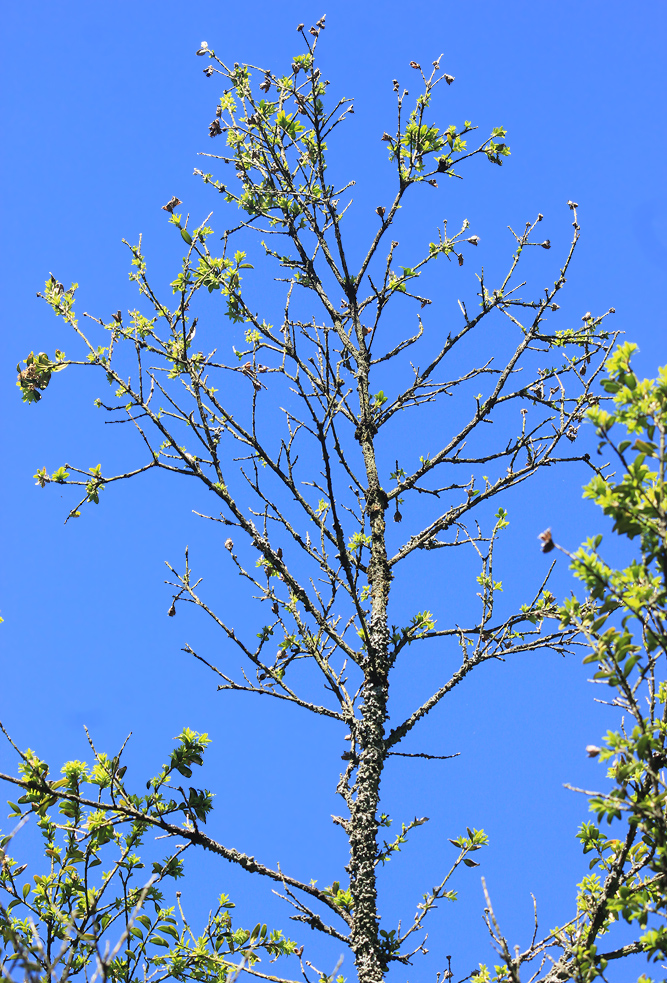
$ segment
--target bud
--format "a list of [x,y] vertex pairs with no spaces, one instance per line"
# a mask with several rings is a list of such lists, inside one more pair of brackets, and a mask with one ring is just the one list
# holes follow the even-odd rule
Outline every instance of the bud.
[[456,78],[450,75],[446,74],[444,76],[445,80],[448,85],[451,85],[455,79]]
[[122,314],[120,310],[119,309],[116,313],[112,314],[112,318],[116,323],[120,324],[122,320]]
[[477,246],[480,240],[479,241],[479,236],[475,235],[474,235],[465,240],[469,243],[475,245],[473,246]]
[[585,313],[585,314],[581,319],[582,321],[586,321],[590,319],[591,319],[592,315],[590,311]]
[[297,31],[298,32],[302,30],[303,30],[304,26],[305,26],[304,23],[299,23],[301,24],[298,24],[296,29]]
[[609,314],[613,314],[617,312],[616,311],[615,308],[611,307],[610,307],[608,312]]
[[376,213],[382,220],[384,217],[385,211],[385,207],[383,206],[378,206],[376,209]]
[[462,254],[459,254],[458,259],[458,265],[461,266],[464,264],[464,258]]
[[551,304],[551,310],[555,312],[556,311],[560,309],[559,305],[555,303]]
[[233,548],[233,541],[231,538],[227,538],[224,545],[226,549],[230,552],[232,552]]
[[175,602],[172,602],[172,604],[169,609],[168,612],[168,616],[171,617],[175,616],[176,612],[175,606]]
[[318,32],[315,27],[311,27],[309,30],[309,32],[312,36],[316,37],[318,36]]
[[595,745],[587,745],[585,749],[588,756],[592,758],[596,757],[601,753],[601,748]]
[[436,188],[438,187],[437,181],[434,179],[430,179],[428,182],[430,185]]
[[166,205],[162,206],[162,210],[166,210],[172,214],[175,207],[176,207],[183,202],[175,196],[174,195]]
[[213,74],[214,73],[214,69],[213,67],[209,65],[203,70],[205,75],[210,78]]
[[539,222],[543,220],[543,216],[544,217],[542,213],[539,213],[537,217],[537,221]]
[[571,210],[575,210],[574,209],[579,207],[577,203],[570,200],[568,200],[567,204]]
[[553,550],[556,545],[553,540],[550,528],[539,534],[538,538],[541,542],[541,550],[543,553],[547,553]]
[[393,137],[391,136],[385,131],[380,139],[385,142],[393,142]]
[[544,249],[550,249],[551,247],[550,240],[546,239],[548,240],[546,240],[540,244]]
[[196,52],[197,56],[202,56],[208,53],[208,45],[206,41],[202,41],[199,48]]
[[421,70],[421,68],[420,64],[415,61],[410,61],[410,67],[417,70]]
[[221,134],[223,132],[219,121],[216,117],[209,125],[209,136],[214,137]]

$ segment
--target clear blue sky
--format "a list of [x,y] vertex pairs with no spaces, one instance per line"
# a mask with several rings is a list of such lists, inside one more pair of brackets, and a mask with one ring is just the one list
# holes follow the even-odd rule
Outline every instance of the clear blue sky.
[[[186,542],[218,603],[235,603],[239,624],[254,624],[255,614],[220,562],[221,542],[190,513],[203,502],[187,483],[147,480],[105,490],[103,505],[64,527],[71,502],[67,489],[36,489],[32,476],[39,466],[118,464],[121,439],[91,407],[98,385],[67,373],[55,378],[41,405],[25,407],[15,386],[15,365],[31,351],[74,348],[62,326],[34,296],[49,273],[80,284],[79,308],[103,316],[134,305],[121,238],[135,240],[140,231],[159,276],[171,279],[176,258],[160,206],[174,193],[222,227],[224,209],[192,177],[218,94],[194,53],[203,39],[227,60],[283,67],[300,48],[294,26],[328,13],[321,51],[334,90],[355,96],[354,149],[336,166],[358,180],[351,219],[361,236],[388,183],[386,157],[378,138],[393,123],[392,77],[410,84],[410,59],[427,63],[444,51],[443,67],[457,79],[438,104],[442,125],[466,119],[507,128],[512,154],[504,168],[471,167],[463,183],[448,182],[404,220],[405,241],[426,240],[437,221],[467,217],[482,240],[474,261],[496,271],[512,249],[507,224],[519,226],[541,210],[553,248],[534,273],[553,281],[571,225],[566,200],[579,201],[583,237],[563,301],[563,318],[616,307],[616,325],[641,346],[637,371],[648,375],[667,360],[664,305],[667,223],[664,60],[665,10],[663,2],[476,2],[294,3],[130,2],[54,4],[36,0],[4,5],[2,49],[2,267],[4,310],[0,366],[3,445],[0,718],[16,739],[54,762],[87,755],[82,724],[112,753],[132,729],[131,759],[140,780],[164,761],[172,737],[186,724],[213,737],[206,782],[218,793],[213,833],[225,842],[321,885],[343,877],[344,842],[328,817],[341,809],[333,794],[343,742],[337,730],[275,706],[215,691],[214,679],[180,651],[186,641],[216,661],[225,657],[222,640],[195,616],[166,617],[165,558],[178,567]],[[426,726],[414,750],[462,754],[455,762],[390,764],[386,805],[398,824],[416,814],[432,817],[381,876],[393,891],[384,928],[398,914],[408,917],[451,856],[447,838],[474,824],[491,834],[482,868],[511,941],[529,941],[534,891],[544,929],[571,916],[574,885],[587,870],[573,837],[587,804],[562,788],[564,781],[590,786],[601,771],[583,752],[612,722],[597,706],[580,662],[544,653],[521,662],[483,667]],[[568,547],[604,527],[593,509],[579,499],[584,473],[573,470],[533,486],[509,503],[511,524],[503,554],[503,579],[519,598],[545,570],[534,537],[548,525]],[[393,979],[431,980],[450,951],[457,959],[457,979],[491,954],[479,917],[483,903],[477,871],[466,871],[456,882],[461,900],[432,918],[428,958]],[[209,857],[191,860],[193,910],[203,910],[225,889],[250,919],[291,926],[269,887]],[[455,587],[456,571],[442,569],[427,586],[402,586],[412,606],[444,608]],[[402,681],[406,702],[442,675],[435,650],[413,663]],[[562,562],[554,584],[561,595],[573,586]],[[456,289],[474,293],[472,261]],[[0,769],[16,768],[8,748],[0,744]],[[310,938],[324,963],[339,953]]]

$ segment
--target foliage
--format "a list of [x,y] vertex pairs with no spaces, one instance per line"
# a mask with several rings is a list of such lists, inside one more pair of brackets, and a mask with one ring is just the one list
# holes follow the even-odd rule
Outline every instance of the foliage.
[[[573,573],[586,587],[586,598],[569,597],[556,612],[562,626],[578,628],[590,651],[583,662],[597,667],[592,682],[611,690],[606,705],[621,711],[620,725],[608,731],[601,746],[589,745],[587,754],[607,764],[608,791],[587,792],[596,821],[583,823],[578,833],[590,870],[578,886],[576,918],[525,953],[513,957],[491,914],[487,922],[504,962],[493,977],[486,967],[472,979],[519,980],[519,966],[556,945],[563,952],[543,980],[573,979],[585,983],[604,978],[608,963],[631,954],[645,954],[651,963],[667,961],[667,892],[665,888],[667,871],[667,682],[664,668],[667,646],[667,366],[660,369],[658,379],[638,380],[630,364],[637,345],[625,342],[609,358],[603,388],[613,396],[613,409],[591,408],[587,414],[600,438],[600,449],[609,448],[616,458],[621,473],[596,474],[584,489],[585,496],[593,500],[613,522],[613,532],[631,543],[632,557],[625,567],[615,568],[601,555],[602,535],[591,538],[571,556]],[[617,923],[625,923],[632,932],[632,941],[614,945],[608,939]]]
[[[241,967],[252,974],[264,956],[275,958],[296,953],[297,945],[263,924],[251,930],[233,926],[231,912],[235,905],[223,893],[202,931],[195,935],[183,912],[180,890],[176,892],[176,905],[166,906],[162,886],[183,876],[183,854],[195,843],[198,826],[212,809],[211,792],[169,784],[175,779],[192,777],[192,767],[201,765],[209,738],[186,729],[176,739],[178,743],[160,773],[147,782],[145,795],[129,792],[121,753],[112,758],[95,751],[93,768],[80,761],[68,761],[61,770],[62,778],[49,779],[49,767],[30,750],[20,753],[21,797],[9,807],[20,822],[14,832],[0,839],[0,888],[8,900],[0,906],[0,972],[3,979],[15,979],[18,971],[27,980],[67,980],[82,977],[118,981],[171,979],[209,981],[234,980]],[[33,876],[33,886],[26,877],[26,864],[19,864],[6,852],[19,829],[33,815],[37,821],[48,869]],[[150,829],[184,841],[174,845],[167,857],[152,862],[152,877],[141,875],[146,866],[137,853]]]

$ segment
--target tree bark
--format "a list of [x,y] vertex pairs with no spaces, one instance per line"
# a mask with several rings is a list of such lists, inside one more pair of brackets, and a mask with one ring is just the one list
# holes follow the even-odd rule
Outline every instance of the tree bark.
[[368,385],[369,359],[361,330],[358,334],[362,355],[359,365],[360,424],[356,433],[363,455],[367,479],[366,510],[370,520],[371,540],[368,574],[371,602],[370,628],[364,670],[363,700],[360,720],[353,735],[359,758],[355,785],[356,795],[350,819],[350,888],[354,901],[354,921],[350,938],[360,983],[381,983],[387,968],[387,955],[381,947],[378,931],[376,872],[378,815],[381,779],[385,756],[385,723],[387,715],[389,661],[388,654],[389,635],[387,613],[391,576],[387,558],[385,535],[385,512],[388,502],[378,477],[374,444],[376,429],[372,416]]

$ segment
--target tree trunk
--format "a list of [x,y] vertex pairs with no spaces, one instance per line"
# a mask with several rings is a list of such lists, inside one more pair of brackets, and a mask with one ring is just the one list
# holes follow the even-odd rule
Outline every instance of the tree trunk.
[[[376,431],[372,416],[368,386],[368,361],[359,364],[360,425],[356,434],[363,454],[367,480],[366,510],[370,520],[371,542],[368,573],[371,601],[370,629],[365,662],[363,666],[365,678],[360,720],[353,735],[359,758],[355,785],[356,797],[351,815],[349,832],[350,852],[350,887],[354,902],[354,921],[351,934],[351,942],[360,983],[381,983],[387,968],[386,954],[381,948],[378,933],[377,898],[376,880],[378,812],[381,779],[385,755],[385,722],[387,715],[389,661],[388,656],[389,637],[387,611],[391,575],[387,560],[385,537],[385,514],[387,499],[378,477],[373,443]],[[362,335],[360,347],[366,353]]]

